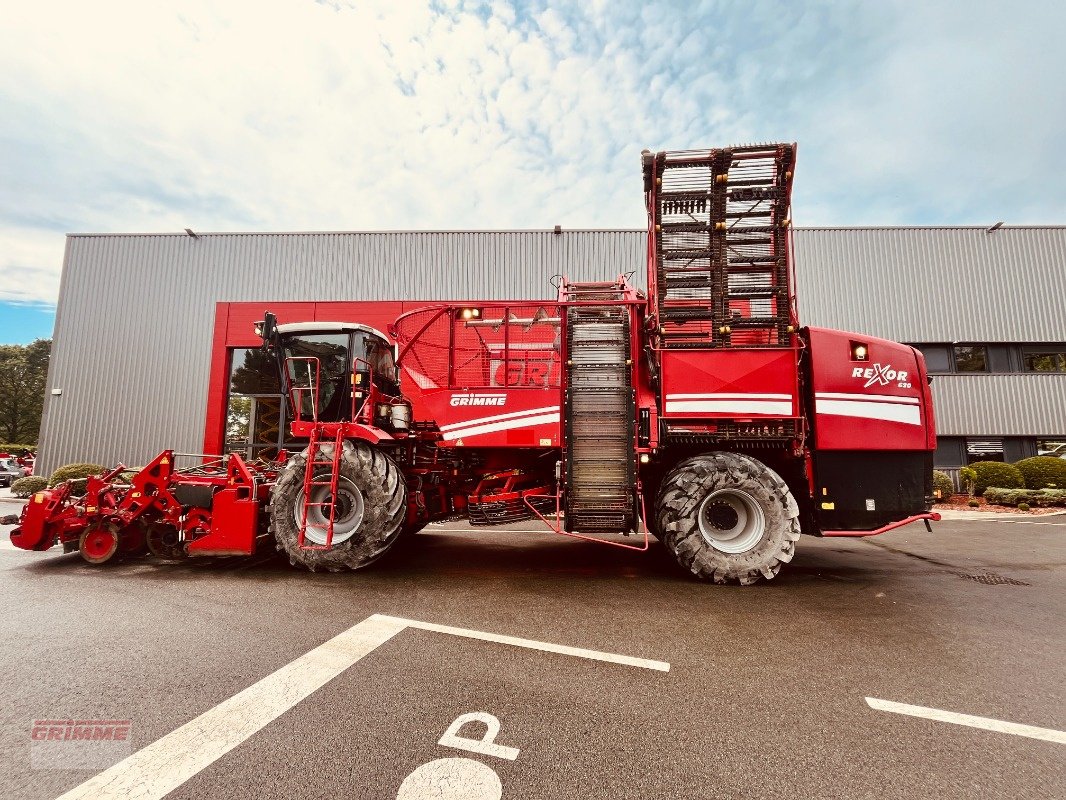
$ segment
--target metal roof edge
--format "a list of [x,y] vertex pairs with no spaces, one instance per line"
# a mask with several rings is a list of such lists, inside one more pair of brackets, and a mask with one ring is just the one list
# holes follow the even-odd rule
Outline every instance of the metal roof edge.
[[[197,238],[212,236],[309,236],[332,235],[407,235],[414,234],[423,235],[514,234],[543,234],[556,235],[552,228],[539,229],[454,229],[432,230],[338,230],[278,231],[212,231],[196,232],[194,237],[185,232],[116,232],[112,233],[96,232],[66,233],[68,238],[121,237],[168,237]],[[647,233],[647,228],[564,228],[558,233]]]
[[[554,229],[453,229],[431,230],[366,230],[252,231],[212,231],[196,232],[195,238],[227,236],[315,236],[430,235],[536,234],[556,235]],[[940,225],[920,226],[912,225],[886,226],[795,226],[793,230],[810,232],[819,231],[858,232],[873,231],[988,231],[988,225],[966,225],[952,226]],[[193,238],[187,232],[78,232],[65,234],[69,238],[94,238],[169,237]],[[647,233],[646,228],[563,228],[559,234],[586,233]],[[991,233],[1008,230],[1066,230],[1066,224],[1044,225],[1003,225]]]
[[1004,224],[994,230],[989,230],[990,225],[938,225],[920,226],[916,225],[882,226],[794,226],[794,230],[813,231],[853,231],[857,232],[868,231],[904,231],[908,230],[927,231],[945,230],[950,231],[979,231],[993,233],[1005,230],[1066,230],[1066,224],[1024,225],[1010,225]]

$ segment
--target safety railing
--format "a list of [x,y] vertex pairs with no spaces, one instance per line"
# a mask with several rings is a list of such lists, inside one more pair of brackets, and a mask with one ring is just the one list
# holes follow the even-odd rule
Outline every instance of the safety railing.
[[[306,396],[310,398],[312,421],[317,423],[318,417],[318,401],[320,385],[320,362],[317,357],[309,356],[291,356],[286,358],[284,363],[288,397],[293,409],[294,421],[302,421],[303,401]],[[300,375],[296,365],[300,362],[304,362],[306,366],[306,371],[305,375]],[[298,376],[301,380],[306,375],[307,381],[307,386],[297,384]]]

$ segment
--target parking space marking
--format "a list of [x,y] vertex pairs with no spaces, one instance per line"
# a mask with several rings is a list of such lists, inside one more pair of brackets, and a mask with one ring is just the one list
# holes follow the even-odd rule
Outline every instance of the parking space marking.
[[866,702],[873,709],[899,714],[918,717],[997,732],[1010,734],[1062,744],[1066,744],[1066,732],[953,712],[927,707],[904,704],[875,698],[867,697]]
[[134,797],[140,800],[159,800],[201,771],[403,630],[414,628],[496,643],[659,671],[670,671],[668,663],[449,626],[375,614],[301,656],[264,678],[62,795],[57,800],[117,800]]
[[404,629],[405,625],[393,620],[372,616],[303,655],[182,726],[62,795],[58,800],[104,800],[133,797],[143,800],[161,798],[195,775]]
[[1058,526],[1066,526],[1066,522],[1046,522],[1035,520],[1000,520],[1006,524],[1024,524],[1035,525]]
[[394,617],[382,618],[404,623],[410,627],[485,641],[554,653],[666,672],[670,670],[670,663],[598,651],[521,638]]

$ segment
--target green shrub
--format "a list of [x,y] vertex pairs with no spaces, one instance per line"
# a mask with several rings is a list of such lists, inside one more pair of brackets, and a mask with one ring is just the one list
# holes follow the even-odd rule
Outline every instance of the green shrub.
[[1017,507],[1019,511],[1027,512],[1031,508],[1029,504],[1024,502],[1020,502]]
[[101,474],[105,469],[102,465],[85,463],[76,463],[63,466],[54,471],[48,481],[48,487],[53,487],[70,480],[72,494],[83,494],[85,490],[87,477]]
[[964,491],[968,493],[972,496],[974,492],[974,483],[976,480],[976,471],[970,467],[964,467],[960,469],[960,483]]
[[1031,489],[1060,488],[1066,488],[1066,459],[1049,456],[1038,456],[1017,461],[1014,465],[1022,474],[1024,479],[1026,488]]
[[1040,490],[1018,489],[1004,489],[992,487],[986,490],[983,495],[989,503],[998,505],[1019,506],[1025,504],[1031,507],[1043,507],[1066,506],[1066,489],[1046,489]]
[[938,470],[934,470],[933,477],[933,486],[934,496],[939,498],[940,500],[945,501],[951,497],[955,492],[953,482],[948,474]]
[[28,498],[33,494],[46,488],[48,483],[47,479],[42,476],[28,476],[16,480],[11,485],[11,491],[14,496],[21,498]]
[[972,498],[968,501],[968,505],[973,508],[976,508],[980,506],[980,504],[976,499]]
[[991,487],[1002,488],[1021,488],[1025,486],[1025,481],[1020,471],[1013,465],[1000,462],[983,461],[971,464],[970,468],[974,473],[974,493],[980,495],[987,489]]

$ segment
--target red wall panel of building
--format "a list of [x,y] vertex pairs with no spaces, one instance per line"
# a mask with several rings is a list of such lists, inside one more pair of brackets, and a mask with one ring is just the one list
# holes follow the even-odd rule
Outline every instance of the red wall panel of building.
[[269,310],[276,314],[280,324],[313,321],[327,321],[356,322],[371,326],[386,334],[392,321],[405,311],[428,305],[430,301],[333,301],[329,302],[250,302],[216,303],[216,310],[204,438],[204,453],[217,454],[222,452],[224,444],[230,349],[261,346],[261,341],[254,331],[254,323],[262,319],[264,310]]

